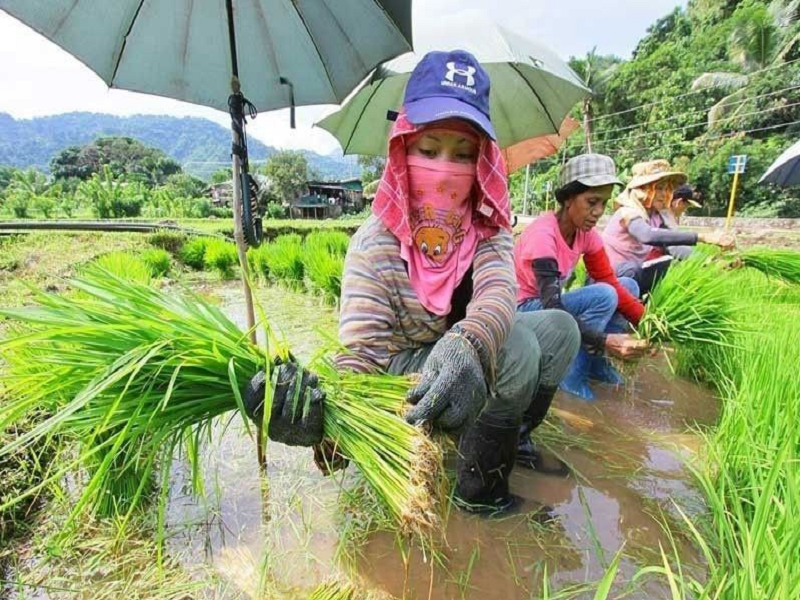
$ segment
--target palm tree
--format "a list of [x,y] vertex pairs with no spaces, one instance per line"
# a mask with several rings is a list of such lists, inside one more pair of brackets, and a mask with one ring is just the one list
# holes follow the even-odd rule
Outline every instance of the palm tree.
[[585,86],[591,90],[592,94],[583,101],[582,110],[583,126],[587,152],[592,152],[594,109],[594,102],[601,99],[605,93],[608,82],[621,61],[618,57],[607,55],[598,55],[595,47],[582,58],[572,58],[569,63],[571,67],[581,79]]
[[735,115],[746,104],[741,101],[746,95],[745,88],[751,80],[751,74],[784,62],[787,55],[800,40],[800,33],[787,40],[784,32],[792,23],[800,18],[800,0],[777,0],[770,6],[751,3],[740,6],[733,15],[729,54],[730,60],[741,67],[743,73],[727,72],[706,72],[695,79],[692,85],[692,90],[711,89],[721,90],[729,93],[709,110],[708,119],[709,128],[713,127],[727,114]]

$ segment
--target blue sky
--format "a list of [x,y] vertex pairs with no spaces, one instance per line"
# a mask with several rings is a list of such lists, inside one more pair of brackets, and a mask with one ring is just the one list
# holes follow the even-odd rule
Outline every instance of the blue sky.
[[[122,115],[139,114],[168,114],[178,116],[199,116],[209,118],[225,126],[229,124],[228,116],[221,112],[176,101],[116,90],[108,90],[100,79],[68,54],[0,11],[0,112],[8,112],[17,119],[75,111],[105,112]],[[494,0],[415,0],[414,19],[447,26],[447,16],[465,10],[490,10],[491,17],[506,27],[549,46],[565,59],[572,55],[584,54],[596,46],[599,52],[628,57],[649,25],[678,6],[687,4],[684,0]],[[298,130],[290,130],[286,110],[259,115],[248,131],[250,135],[274,146],[290,148],[305,148],[324,153],[338,150],[338,143],[325,132],[310,127],[328,108],[312,107],[298,110]]]

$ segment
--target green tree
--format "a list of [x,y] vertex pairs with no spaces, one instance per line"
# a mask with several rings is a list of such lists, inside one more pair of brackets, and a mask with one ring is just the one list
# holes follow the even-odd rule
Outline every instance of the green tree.
[[0,165],[0,198],[13,179],[14,173],[18,171],[18,169],[14,167],[4,165]]
[[582,104],[582,118],[585,142],[587,151],[592,152],[594,110],[595,102],[601,101],[606,91],[607,84],[621,61],[618,57],[610,55],[598,55],[595,47],[582,58],[572,58],[569,62],[570,66],[581,79],[586,87],[592,91],[592,95],[586,98]]
[[209,178],[209,182],[213,184],[217,183],[221,183],[232,180],[232,167],[227,167],[225,168],[219,169],[213,172]]
[[28,218],[29,212],[37,202],[37,199],[47,193],[49,186],[47,178],[44,174],[35,169],[29,169],[25,171],[15,171],[12,175],[11,180],[7,188],[6,193],[7,198],[6,203],[14,215],[18,218]]
[[164,186],[172,191],[176,194],[188,198],[198,198],[204,195],[208,185],[202,180],[187,173],[176,173],[166,178]]
[[358,164],[361,169],[361,176],[362,184],[366,185],[381,178],[385,165],[385,158],[381,156],[358,155]]
[[287,150],[277,152],[270,157],[263,168],[263,173],[268,177],[270,193],[273,198],[282,202],[288,202],[296,197],[305,187],[308,177],[308,165],[306,157],[300,152]]
[[101,173],[95,174],[90,180],[80,184],[76,193],[91,206],[94,213],[98,218],[112,218],[135,217],[140,216],[144,204],[147,198],[147,191],[141,182],[127,182],[120,178],[115,177],[110,166],[105,164]]
[[86,145],[69,147],[59,153],[51,160],[50,169],[55,179],[77,178],[84,181],[101,172],[104,166],[109,166],[114,176],[126,176],[128,180],[138,180],[151,187],[165,183],[169,176],[182,172],[180,165],[162,151],[148,146],[135,139],[127,137],[101,137]]

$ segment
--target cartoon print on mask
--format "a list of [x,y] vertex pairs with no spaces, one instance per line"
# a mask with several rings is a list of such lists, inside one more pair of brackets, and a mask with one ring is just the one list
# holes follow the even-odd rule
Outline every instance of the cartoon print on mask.
[[437,209],[429,204],[425,204],[412,213],[412,227],[414,244],[420,251],[430,261],[432,266],[444,263],[451,253],[463,240],[465,234],[461,226],[464,217],[458,211]]
[[416,229],[414,236],[414,243],[420,250],[424,254],[433,261],[441,262],[445,259],[451,235],[439,227],[423,226]]

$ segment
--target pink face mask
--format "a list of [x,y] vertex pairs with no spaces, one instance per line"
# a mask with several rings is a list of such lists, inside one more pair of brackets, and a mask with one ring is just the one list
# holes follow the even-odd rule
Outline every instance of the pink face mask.
[[476,176],[476,165],[429,159],[424,157],[409,155],[407,159],[409,190],[413,203],[426,202],[437,205],[437,208],[460,209],[470,195]]

